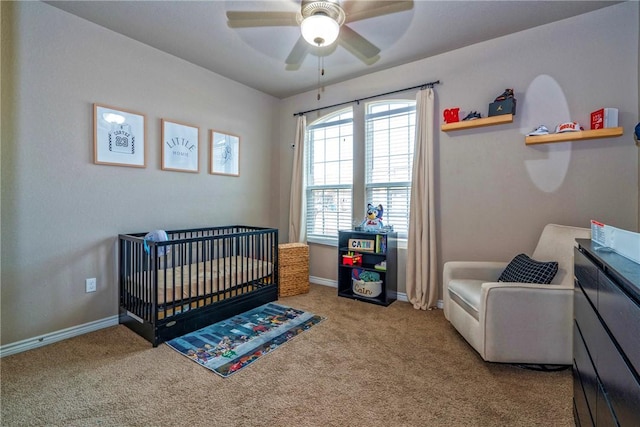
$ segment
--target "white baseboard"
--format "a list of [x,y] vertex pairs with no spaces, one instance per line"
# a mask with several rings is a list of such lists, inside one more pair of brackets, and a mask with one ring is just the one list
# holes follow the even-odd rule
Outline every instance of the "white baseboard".
[[[81,325],[76,326],[9,344],[0,346],[0,358],[8,356],[44,346],[67,339],[105,328],[118,325],[119,323],[118,314],[110,317]],[[337,281],[331,280],[315,276],[310,276],[308,280],[312,283],[337,288]],[[397,293],[397,300],[401,301],[408,302],[406,293]],[[438,299],[437,306],[439,309],[443,309],[443,301]]]
[[6,345],[0,346],[0,358],[8,356],[44,346],[67,339],[105,328],[118,325],[119,321],[118,314],[110,317],[61,330]]
[[[323,278],[315,276],[310,276],[309,279],[310,283],[311,283],[337,288],[337,281]],[[407,298],[406,293],[397,293],[397,300],[401,301],[408,302]]]
[[309,276],[309,279],[310,283],[318,284],[320,285],[332,287],[337,288],[337,281],[323,278],[315,276]]
[[[309,279],[310,283],[337,288],[337,281],[323,278],[315,276],[310,276]],[[408,299],[406,293],[402,293],[398,292],[397,295],[397,300],[399,301],[408,302]],[[437,308],[442,310],[443,306],[443,300],[437,300]]]

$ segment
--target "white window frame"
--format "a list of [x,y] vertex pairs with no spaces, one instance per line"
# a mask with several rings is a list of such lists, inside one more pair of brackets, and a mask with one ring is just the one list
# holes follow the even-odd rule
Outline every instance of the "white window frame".
[[[406,239],[408,231],[412,173],[415,133],[415,119],[416,103],[412,100],[396,99],[368,102],[365,108],[365,174],[364,178],[365,194],[365,203],[382,204],[384,209],[383,220],[384,225],[393,225],[400,239]],[[393,194],[387,193],[385,201],[371,195],[376,190],[384,190],[397,189],[407,195],[400,198],[399,202],[393,202]],[[386,120],[378,130],[374,129],[376,120]],[[395,141],[380,141],[380,136],[384,139],[385,133]],[[373,112],[380,107],[389,107],[383,111]],[[385,174],[389,180],[382,180]],[[378,149],[374,149],[374,144],[378,144]],[[373,169],[375,165],[379,166],[377,170]],[[392,179],[392,174],[399,178]],[[376,155],[383,149],[382,154]],[[406,162],[401,160],[406,157]]]
[[[323,191],[349,192],[349,201],[334,200],[334,210],[337,222],[337,229],[349,229],[352,227],[353,195],[353,108],[349,107],[327,114],[306,127],[307,137],[305,156],[305,168],[306,180],[305,197],[307,201],[307,215],[305,219],[307,226],[307,242],[318,243],[336,246],[338,234],[336,229],[336,235],[314,232],[315,228],[313,223],[317,221],[316,217],[318,213],[315,205],[314,192]],[[348,143],[346,158],[341,157],[346,153],[339,153],[329,161],[314,162],[314,130],[322,129],[337,126],[343,129],[344,125],[351,125],[350,134],[341,134],[339,129],[339,138],[347,137],[344,143]],[[337,162],[351,161],[350,181],[345,181],[343,176],[341,183],[313,184],[314,165],[325,165]],[[347,214],[341,213],[345,203],[349,205]],[[345,214],[348,220],[344,221]]]
[[[309,227],[310,215],[315,215],[315,208],[312,201],[311,192],[324,188],[346,190],[350,191],[351,197],[351,210],[349,223],[339,229],[352,229],[364,219],[367,203],[382,204],[385,211],[383,218],[384,224],[396,226],[386,213],[388,208],[386,200],[370,200],[368,196],[372,188],[386,188],[401,187],[407,189],[407,206],[410,202],[411,180],[411,171],[413,164],[413,149],[415,134],[415,100],[411,98],[406,99],[396,98],[374,101],[329,113],[307,126],[307,137],[305,153],[305,169],[306,183],[305,194],[307,202],[307,242],[333,246],[337,246],[337,235],[321,235],[312,233],[313,227]],[[367,183],[369,157],[370,153],[367,147],[367,114],[370,105],[380,105],[382,104],[405,104],[399,110],[413,111],[412,127],[410,131],[411,157],[407,159],[409,172],[406,180],[385,182]],[[337,124],[336,117],[348,112],[352,112],[350,121],[352,125],[351,138],[353,156],[352,161],[353,176],[350,184],[342,183],[338,185],[309,185],[310,179],[311,157],[313,148],[313,139],[310,131],[323,127]],[[398,248],[406,247],[406,232],[401,231],[398,236]],[[395,108],[391,108],[387,111],[373,114],[377,116],[383,116],[400,112]],[[406,219],[408,227],[408,220],[409,212],[407,207]]]

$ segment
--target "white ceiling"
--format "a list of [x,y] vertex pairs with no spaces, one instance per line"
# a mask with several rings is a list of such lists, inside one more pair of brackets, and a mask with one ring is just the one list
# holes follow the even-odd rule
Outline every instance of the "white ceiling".
[[[285,61],[299,37],[298,27],[228,28],[226,11],[299,11],[300,0],[249,1],[241,0],[215,1],[47,1],[46,3],[224,76],[279,98],[283,98],[314,89],[318,84],[318,55],[308,54],[298,70],[286,70]],[[588,12],[618,3],[613,1],[439,1],[415,0],[410,10],[349,23],[350,27],[381,49],[377,62],[368,66],[337,43],[324,58],[325,75],[321,84],[331,84],[387,68],[429,57],[476,43]]]

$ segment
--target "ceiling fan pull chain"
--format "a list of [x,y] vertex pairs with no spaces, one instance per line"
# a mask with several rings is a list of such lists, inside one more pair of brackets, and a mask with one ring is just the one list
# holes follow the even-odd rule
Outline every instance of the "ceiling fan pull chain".
[[321,86],[321,76],[324,74],[323,65],[321,65],[321,58],[322,57],[318,56],[318,85],[317,100],[319,101],[321,98],[320,90]]
[[323,77],[325,73],[324,64],[324,56],[320,56],[319,59],[319,65],[318,69],[319,73],[318,80],[318,89],[317,100],[319,101],[321,97],[320,93],[322,88],[321,81],[321,77]]

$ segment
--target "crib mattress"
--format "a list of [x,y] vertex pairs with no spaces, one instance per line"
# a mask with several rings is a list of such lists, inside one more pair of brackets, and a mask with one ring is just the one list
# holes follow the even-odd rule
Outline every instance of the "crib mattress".
[[[273,273],[273,266],[271,262],[240,256],[220,258],[179,266],[174,268],[158,269],[158,305],[166,304],[185,299],[203,297],[263,278]],[[151,292],[140,292],[144,295],[135,295],[147,302],[151,302]]]

